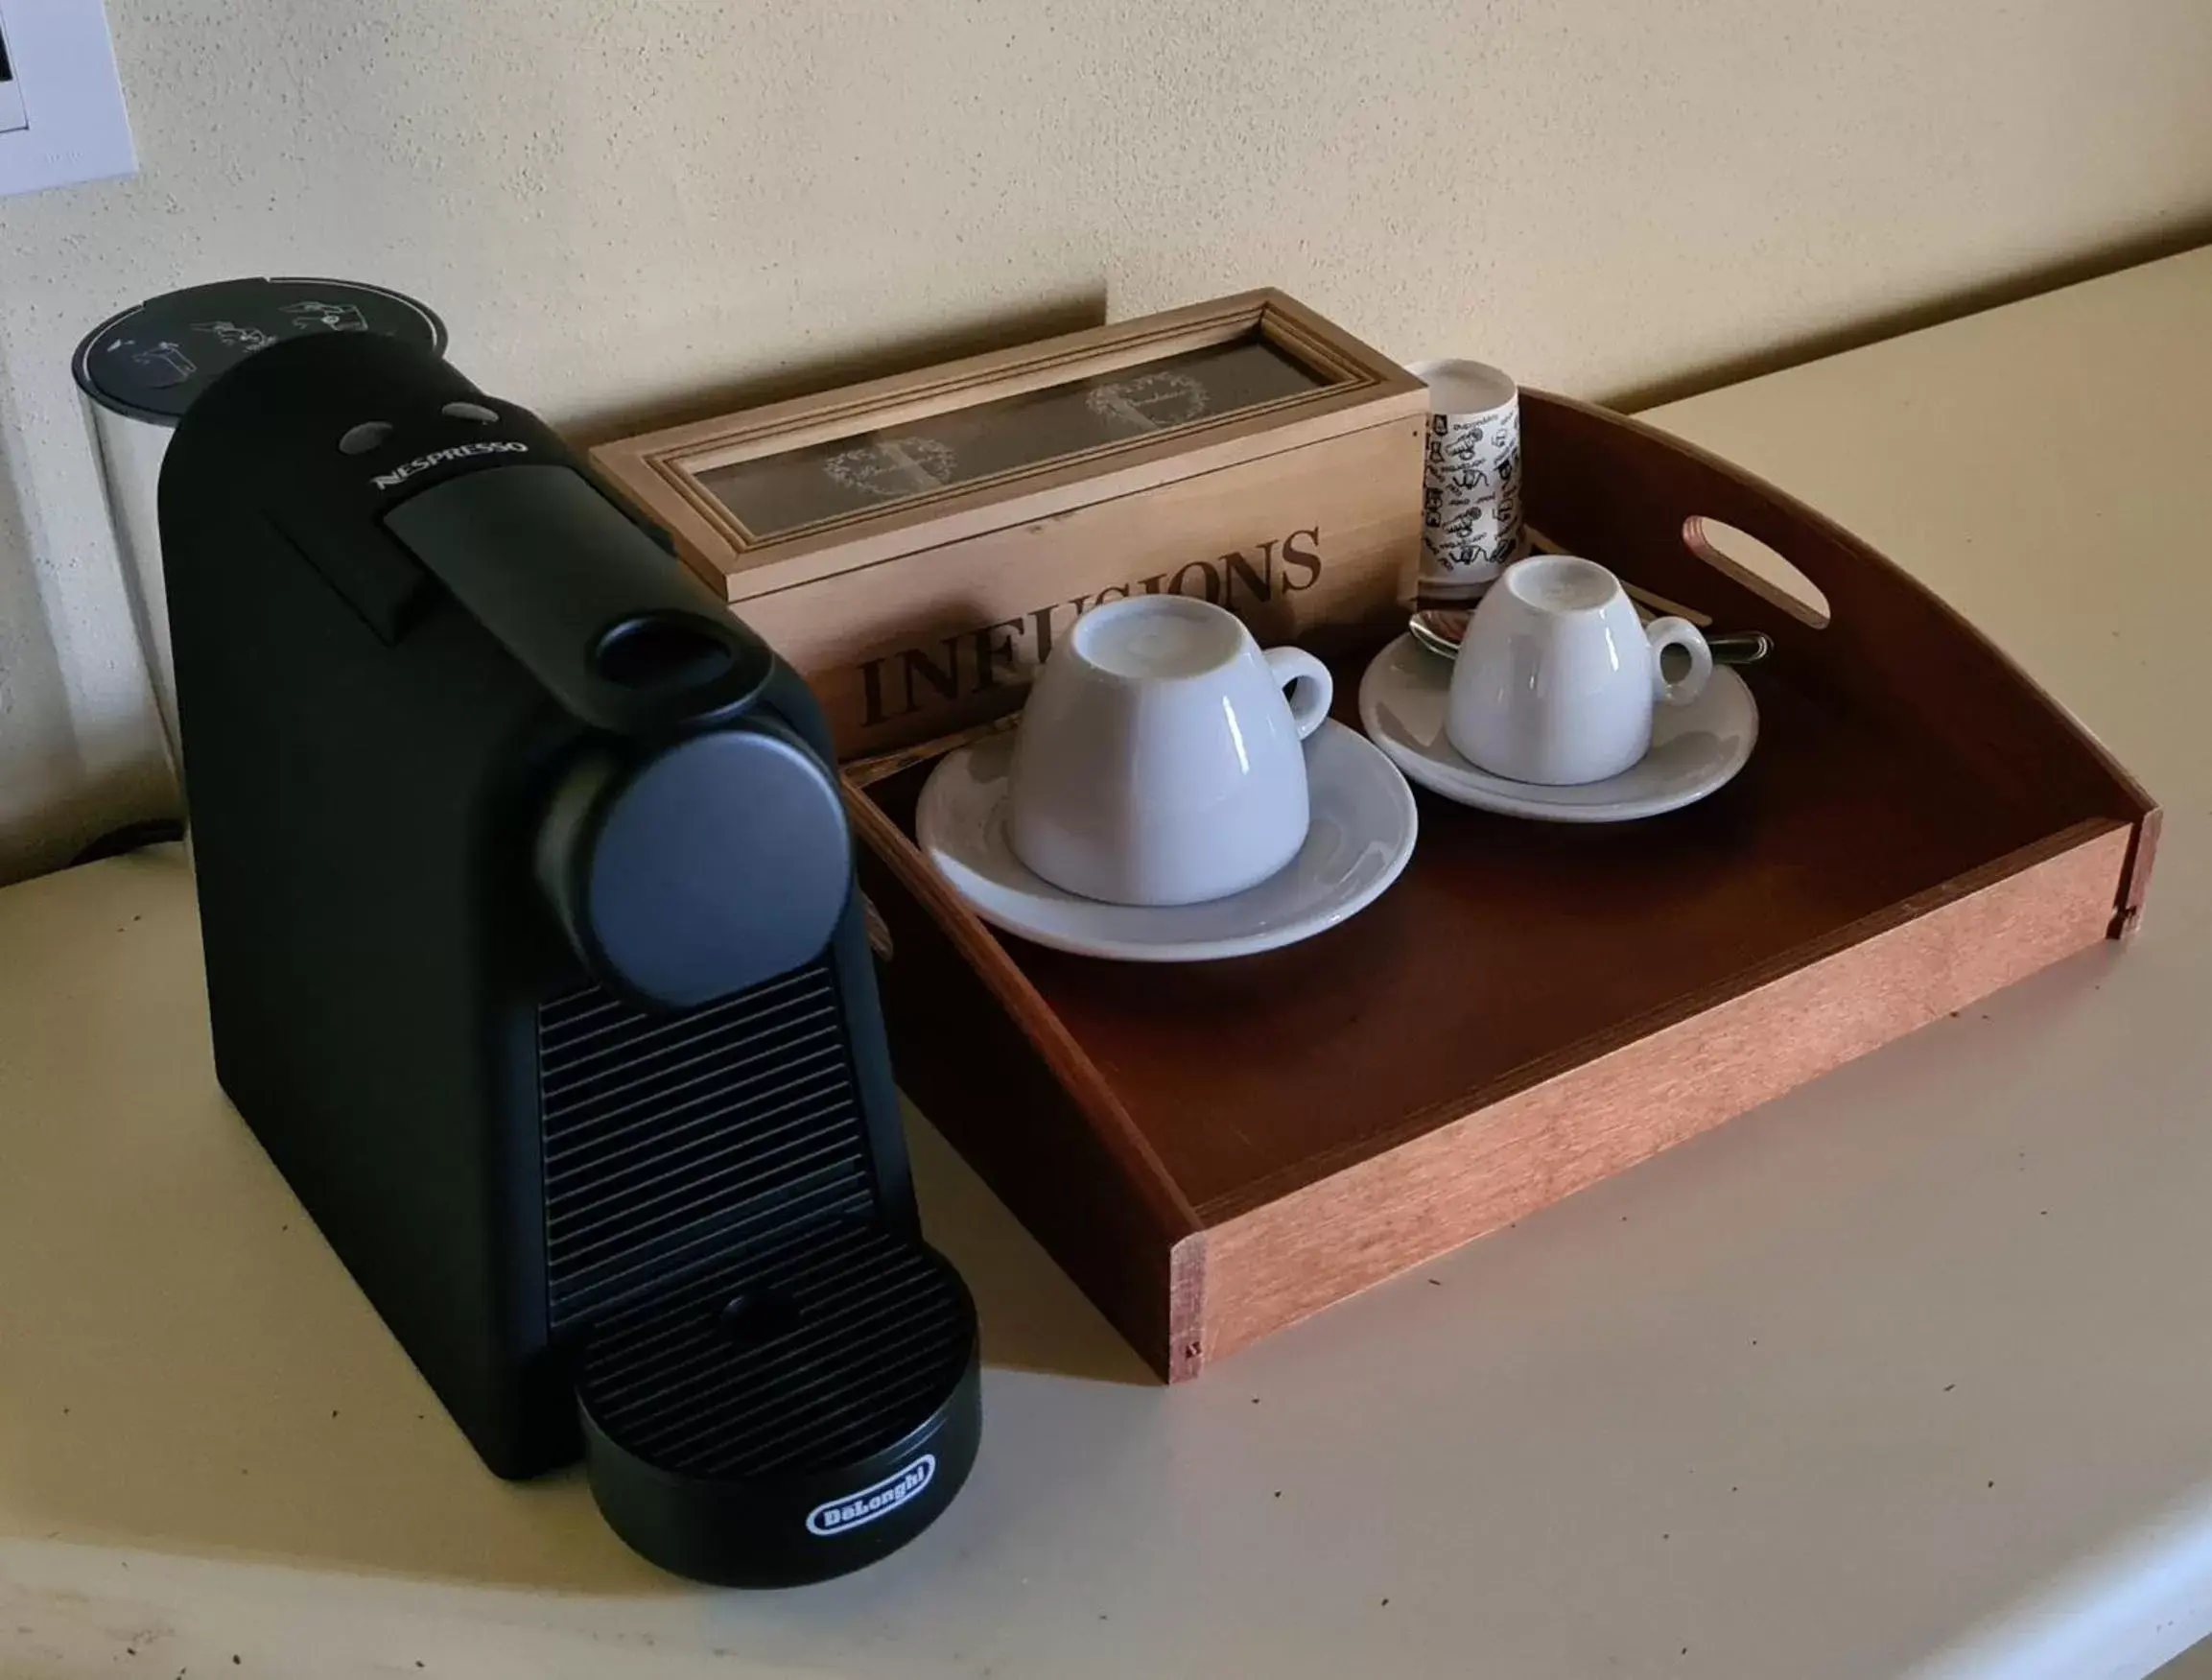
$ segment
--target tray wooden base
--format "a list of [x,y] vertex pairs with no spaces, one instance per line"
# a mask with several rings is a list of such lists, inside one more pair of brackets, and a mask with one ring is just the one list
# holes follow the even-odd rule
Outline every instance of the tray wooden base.
[[[1737,781],[1700,806],[1640,824],[1577,829],[1516,822],[1422,795],[1422,844],[1400,884],[1355,920],[1302,946],[1233,962],[1145,970],[1069,957],[992,934],[953,898],[908,840],[923,764],[852,795],[869,854],[862,876],[893,940],[882,974],[897,1068],[911,1096],[1159,1371],[1176,1381],[1271,1331],[1596,1181],[2129,925],[2141,905],[2156,809],[2072,722],[1945,607],[1852,538],[1769,488],[1632,422],[1530,392],[1525,408],[1533,522],[1645,585],[1777,638],[1776,659],[1750,674],[1763,715],[1760,748]],[[1697,514],[1749,530],[1800,565],[1828,596],[1834,622],[1817,629],[1756,588],[1709,568],[1683,542]],[[1348,713],[1364,649],[1336,665]]]

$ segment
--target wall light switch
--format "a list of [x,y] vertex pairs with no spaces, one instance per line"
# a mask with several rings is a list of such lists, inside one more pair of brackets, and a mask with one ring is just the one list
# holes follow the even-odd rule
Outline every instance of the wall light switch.
[[136,161],[102,0],[0,0],[0,196],[133,173]]

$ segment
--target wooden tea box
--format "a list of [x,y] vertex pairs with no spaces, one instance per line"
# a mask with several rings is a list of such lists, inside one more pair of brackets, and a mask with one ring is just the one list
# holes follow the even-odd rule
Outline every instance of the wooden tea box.
[[1174,591],[1218,603],[1244,617],[1263,644],[1357,639],[1400,616],[1418,559],[1425,388],[1400,367],[1280,292],[1260,291],[604,444],[592,452],[596,465],[675,539],[686,561],[810,680],[828,711],[842,758],[863,757],[942,735],[1014,708],[1036,665],[1087,607],[1132,593]]

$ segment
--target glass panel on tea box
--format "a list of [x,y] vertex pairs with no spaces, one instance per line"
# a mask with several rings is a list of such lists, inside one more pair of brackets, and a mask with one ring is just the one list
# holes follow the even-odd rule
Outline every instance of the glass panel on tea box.
[[886,509],[918,495],[1241,412],[1330,384],[1255,333],[1237,341],[919,419],[914,422],[708,469],[696,477],[756,538],[771,537],[829,519]]

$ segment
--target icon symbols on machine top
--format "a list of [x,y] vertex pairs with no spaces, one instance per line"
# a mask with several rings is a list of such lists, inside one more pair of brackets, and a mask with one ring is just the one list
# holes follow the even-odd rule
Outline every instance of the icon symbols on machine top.
[[276,338],[262,328],[238,323],[228,319],[193,322],[194,330],[213,336],[223,347],[248,354],[270,347],[278,342]]
[[807,1518],[807,1528],[817,1537],[829,1537],[874,1521],[904,1504],[928,1488],[934,1477],[936,1462],[934,1454],[925,1454],[900,1471],[858,1493],[818,1505]]
[[141,376],[148,386],[160,388],[180,384],[198,371],[197,365],[175,340],[164,339],[150,346],[136,351],[130,359],[141,370]]
[[367,332],[368,323],[359,305],[350,301],[327,301],[319,299],[307,299],[280,306],[279,312],[289,319],[294,331]]

